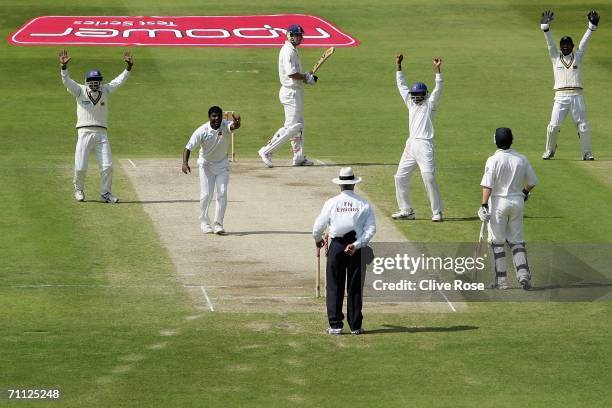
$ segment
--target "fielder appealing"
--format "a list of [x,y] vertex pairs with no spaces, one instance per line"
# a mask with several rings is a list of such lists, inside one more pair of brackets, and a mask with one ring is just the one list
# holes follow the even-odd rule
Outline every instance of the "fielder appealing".
[[[229,181],[229,161],[227,157],[227,150],[231,132],[237,130],[241,124],[240,116],[232,115],[233,121],[223,120],[221,107],[213,106],[208,111],[209,122],[207,122],[194,131],[185,148],[183,154],[182,172],[188,175],[191,171],[188,163],[191,151],[196,147],[200,147],[199,157],[198,161],[201,192],[200,197],[201,212],[200,219],[202,233],[225,234],[223,223],[224,216],[227,204],[227,189]],[[216,191],[216,203],[215,218],[213,228],[208,215],[208,211],[214,191]]]
[[73,181],[75,200],[80,201],[85,201],[84,187],[88,164],[88,156],[93,148],[98,163],[101,180],[100,194],[103,202],[110,203],[116,203],[120,200],[112,194],[112,155],[107,133],[108,103],[108,95],[113,92],[127,80],[133,65],[133,59],[130,53],[124,53],[124,57],[127,67],[122,73],[107,84],[102,84],[103,76],[99,70],[91,70],[86,74],[86,85],[79,84],[70,78],[67,67],[71,58],[66,50],[62,50],[59,55],[61,67],[61,78],[68,91],[76,98],[77,108],[77,121],[78,137],[75,152],[75,169]]
[[397,71],[396,76],[398,90],[408,109],[409,117],[409,135],[395,177],[396,195],[399,211],[391,215],[393,219],[412,220],[416,218],[410,198],[410,180],[413,172],[418,166],[429,198],[431,206],[433,223],[443,221],[443,203],[435,177],[435,153],[433,119],[437,111],[442,85],[441,66],[442,60],[438,58],[433,60],[435,75],[435,87],[431,94],[427,96],[427,87],[424,83],[416,82],[410,87],[406,86],[401,64],[404,56],[400,54],[396,56]]
[[338,335],[342,334],[344,316],[342,312],[345,288],[347,293],[347,318],[352,334],[357,335],[364,333],[362,326],[362,286],[363,278],[362,274],[361,249],[365,247],[376,232],[376,224],[373,210],[369,203],[354,192],[354,185],[362,181],[360,177],[355,177],[352,168],[347,167],[340,170],[339,177],[332,180],[335,184],[339,185],[341,190],[340,194],[326,201],[313,226],[313,235],[317,247],[321,248],[324,244],[323,233],[327,228],[331,241],[327,256],[326,277],[327,281],[326,298],[329,326],[327,333],[333,335]]
[[525,291],[530,289],[531,274],[529,268],[525,243],[523,237],[523,224],[524,206],[530,192],[537,183],[537,178],[530,164],[524,155],[518,153],[509,147],[513,144],[513,136],[510,128],[498,128],[495,132],[494,139],[498,149],[493,156],[489,157],[486,163],[485,170],[481,183],[482,189],[482,204],[478,211],[479,218],[484,222],[488,222],[488,240],[493,254],[492,261],[495,272],[495,278],[490,288],[507,289],[505,247],[506,241],[510,247],[518,281]]
[[550,122],[547,129],[547,137],[545,151],[542,157],[546,161],[554,157],[557,146],[557,141],[560,130],[560,125],[570,111],[582,146],[583,160],[594,160],[591,145],[591,132],[587,121],[581,74],[582,63],[588,42],[592,34],[597,28],[600,18],[597,12],[593,10],[588,13],[588,28],[575,52],[572,52],[574,46],[572,38],[565,35],[560,41],[561,55],[556,48],[550,30],[550,24],[554,17],[554,13],[550,11],[543,12],[541,19],[541,28],[544,33],[553,67],[555,97]]
[[273,167],[272,158],[272,153],[280,147],[286,140],[291,139],[293,154],[293,166],[308,166],[313,165],[312,161],[308,160],[304,154],[304,124],[303,111],[304,83],[314,85],[319,77],[309,72],[303,73],[297,48],[303,40],[303,28],[298,25],[291,25],[287,30],[287,40],[279,52],[278,68],[281,87],[279,93],[279,99],[284,108],[285,118],[284,125],[275,133],[266,146],[259,149],[258,153],[264,163],[268,167]]

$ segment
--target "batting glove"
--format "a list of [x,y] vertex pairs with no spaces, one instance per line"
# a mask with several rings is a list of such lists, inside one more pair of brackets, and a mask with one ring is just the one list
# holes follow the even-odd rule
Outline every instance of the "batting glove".
[[479,208],[477,213],[479,218],[482,222],[487,222],[491,219],[491,215],[489,211],[488,204],[481,204],[483,205]]
[[550,22],[552,22],[554,18],[554,14],[551,10],[547,10],[542,13],[541,20],[541,30],[545,32],[549,30],[550,26]]
[[530,193],[527,189],[523,189],[522,191],[524,198],[525,203],[528,200]]
[[315,75],[309,73],[305,73],[306,80],[305,82],[309,85],[313,85],[318,81],[318,77]]
[[589,23],[589,28],[593,31],[597,28],[600,18],[599,14],[594,10],[591,10],[587,15]]

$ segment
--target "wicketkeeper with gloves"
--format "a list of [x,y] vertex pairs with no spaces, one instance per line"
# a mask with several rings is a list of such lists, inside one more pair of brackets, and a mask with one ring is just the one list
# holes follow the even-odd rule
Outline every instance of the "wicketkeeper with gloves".
[[507,242],[510,247],[518,281],[524,290],[529,290],[531,277],[523,233],[523,227],[524,205],[537,182],[537,178],[533,169],[526,157],[510,148],[513,142],[512,130],[508,128],[497,128],[494,135],[494,141],[498,148],[494,155],[488,158],[481,184],[483,188],[482,195],[482,204],[478,211],[478,215],[481,221],[488,222],[488,240],[492,253],[492,261],[495,272],[495,278],[490,288],[507,289],[505,243]]
[[555,45],[550,30],[550,24],[554,18],[554,14],[551,10],[543,12],[541,18],[541,28],[544,34],[553,68],[555,97],[550,122],[547,128],[547,137],[545,151],[542,157],[545,161],[554,158],[557,146],[557,141],[560,130],[560,126],[570,111],[576,127],[582,148],[582,160],[594,160],[591,144],[591,131],[587,120],[581,73],[582,64],[588,41],[598,25],[600,17],[594,9],[587,14],[588,22],[588,27],[575,52],[572,38],[568,36],[562,37],[560,41],[560,54]]

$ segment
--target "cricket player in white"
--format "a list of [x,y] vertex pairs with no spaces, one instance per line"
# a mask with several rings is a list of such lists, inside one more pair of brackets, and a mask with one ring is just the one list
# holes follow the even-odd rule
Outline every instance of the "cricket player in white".
[[112,194],[112,155],[107,133],[108,113],[108,95],[113,92],[127,80],[133,65],[133,59],[130,53],[124,53],[124,57],[127,67],[120,75],[107,84],[102,84],[103,77],[99,70],[91,70],[87,73],[85,85],[80,84],[71,79],[68,72],[67,66],[71,58],[66,50],[62,50],[59,55],[61,67],[61,78],[68,91],[76,98],[77,106],[77,121],[78,137],[75,152],[75,171],[73,180],[74,196],[77,201],[84,201],[85,197],[84,190],[85,179],[88,167],[88,161],[89,153],[94,150],[98,164],[101,178],[100,194],[103,202],[116,203],[120,200]]
[[425,83],[416,82],[410,88],[406,84],[402,70],[403,55],[399,54],[396,58],[397,70],[396,77],[398,90],[408,109],[409,117],[409,135],[395,177],[396,195],[399,211],[391,215],[395,219],[412,220],[416,218],[412,205],[410,195],[410,181],[413,172],[418,166],[431,204],[432,216],[432,221],[439,222],[443,220],[443,203],[435,176],[435,153],[433,120],[438,108],[442,86],[441,66],[442,60],[438,58],[433,60],[435,75],[435,87],[429,96]]
[[[229,181],[229,161],[227,157],[227,149],[231,133],[241,127],[240,116],[232,115],[233,121],[222,120],[222,108],[213,105],[208,112],[209,122],[207,122],[194,131],[185,148],[183,154],[182,172],[188,175],[191,171],[188,163],[191,151],[196,147],[200,147],[199,157],[198,161],[201,192],[200,197],[201,213],[200,218],[202,233],[225,234],[223,223],[227,202],[227,189]],[[208,212],[214,191],[216,191],[216,207],[214,225],[212,228]]]
[[308,160],[304,154],[304,123],[303,110],[304,84],[314,85],[319,77],[309,72],[302,72],[300,58],[297,48],[303,40],[303,28],[298,25],[291,25],[287,30],[287,39],[279,52],[278,68],[281,87],[279,93],[279,99],[284,108],[285,118],[284,125],[275,133],[266,146],[259,149],[258,153],[264,163],[268,167],[273,167],[272,158],[272,153],[278,149],[286,140],[291,139],[293,155],[293,166],[308,166],[313,165],[312,161]]
[[591,145],[591,131],[587,120],[581,73],[582,64],[587,45],[592,33],[596,30],[600,18],[597,12],[593,10],[588,13],[588,28],[580,42],[577,50],[573,52],[573,40],[565,35],[560,41],[560,54],[555,45],[550,30],[550,24],[554,17],[554,13],[550,11],[543,12],[541,19],[541,28],[544,33],[553,68],[555,97],[550,122],[547,128],[547,137],[545,151],[542,157],[545,161],[553,158],[557,147],[557,141],[560,130],[560,125],[570,111],[582,146],[583,160],[594,160]]
[[485,170],[481,183],[482,189],[482,204],[478,211],[479,218],[484,222],[488,222],[488,238],[493,254],[492,261],[495,272],[495,278],[491,286],[492,288],[507,289],[506,272],[505,243],[507,242],[511,249],[518,282],[526,290],[530,289],[531,275],[527,259],[527,253],[523,236],[523,225],[524,205],[537,182],[537,178],[530,164],[524,155],[518,153],[509,147],[513,144],[513,136],[510,128],[498,128],[495,132],[494,139],[498,149],[493,156],[489,157],[486,163]]

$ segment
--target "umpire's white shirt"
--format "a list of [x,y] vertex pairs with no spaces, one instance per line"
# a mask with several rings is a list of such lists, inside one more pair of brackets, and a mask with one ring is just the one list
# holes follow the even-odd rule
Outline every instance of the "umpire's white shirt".
[[200,146],[198,165],[207,162],[227,162],[227,150],[231,131],[230,127],[233,122],[228,120],[222,120],[220,127],[215,130],[210,126],[210,122],[207,122],[194,131],[185,148],[191,151],[198,146]]
[[77,106],[77,121],[76,128],[89,127],[99,127],[108,128],[108,95],[113,92],[126,81],[130,74],[126,69],[109,83],[101,85],[99,92],[91,92],[87,86],[78,83],[71,79],[67,69],[61,71],[61,78],[68,91],[76,98]]
[[491,197],[506,197],[523,196],[522,190],[526,186],[535,186],[538,180],[532,167],[524,155],[518,153],[512,149],[498,149],[493,156],[489,157],[486,163],[485,170],[481,183],[482,187],[492,188]]
[[367,245],[374,235],[376,231],[376,224],[373,210],[368,202],[351,190],[344,190],[338,195],[326,201],[321,212],[317,218],[313,227],[313,236],[316,241],[320,241],[327,227],[330,238],[341,237],[353,230],[356,232],[357,239],[354,244],[356,248],[361,248]]
[[295,89],[303,89],[304,85],[303,81],[290,78],[289,75],[297,73],[302,73],[300,58],[297,48],[292,45],[290,41],[286,41],[280,50],[278,62],[279,79],[282,86]]
[[409,113],[409,139],[423,139],[432,140],[434,137],[433,119],[436,113],[439,104],[442,85],[443,80],[441,74],[436,74],[435,79],[435,86],[433,91],[428,95],[424,101],[419,104],[412,101],[409,94],[409,88],[405,81],[403,71],[397,71],[396,78],[398,90],[408,109]]

